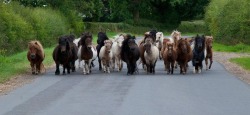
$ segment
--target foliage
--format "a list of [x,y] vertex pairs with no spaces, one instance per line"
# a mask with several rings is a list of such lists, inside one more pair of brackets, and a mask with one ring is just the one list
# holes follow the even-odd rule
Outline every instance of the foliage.
[[230,61],[235,63],[241,66],[245,69],[250,70],[250,57],[241,57],[239,58],[234,58],[230,59]]
[[16,2],[12,2],[7,4],[0,2],[0,30],[0,50],[6,50],[5,55],[9,55],[23,50],[27,48],[27,42],[34,39],[40,40],[45,47],[53,45],[57,39],[57,37],[64,34],[68,34],[71,32],[78,35],[82,32],[83,28],[83,23],[80,19],[76,19],[72,14],[70,22],[61,12],[52,9],[48,7],[39,7],[35,8],[25,7],[20,5]]
[[178,28],[176,29],[182,32],[185,32],[198,33],[196,34],[201,33],[206,33],[207,30],[206,29],[205,22],[202,20],[196,20],[192,21],[182,21]]
[[249,11],[250,13],[250,7],[247,7],[250,5],[249,0],[212,0],[207,9],[207,11],[205,17],[205,21],[208,27],[209,31],[214,37],[216,41],[221,43],[228,44],[236,44],[241,43],[250,44],[250,16]]

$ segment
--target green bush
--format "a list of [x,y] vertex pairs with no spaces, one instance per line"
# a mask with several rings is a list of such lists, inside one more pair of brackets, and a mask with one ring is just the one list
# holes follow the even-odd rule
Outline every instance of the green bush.
[[6,4],[0,1],[0,12],[1,10],[0,17],[0,50],[6,50],[5,55],[9,55],[27,49],[27,45],[28,41],[35,39],[41,41],[44,47],[48,47],[53,45],[56,43],[58,36],[71,33],[79,35],[83,29],[83,23],[79,17],[74,13],[70,13],[72,14],[66,16],[58,10],[51,9],[50,7],[41,7],[33,8],[25,7],[21,5],[17,2],[13,2]]
[[250,27],[250,9],[249,4],[250,6],[249,0],[212,0],[206,10],[207,10],[205,17],[205,21],[208,27],[209,31],[214,37],[216,41],[221,43],[228,44],[236,44],[241,43],[250,44],[250,31],[249,33]]
[[198,33],[196,34],[201,33],[206,33],[207,29],[204,21],[200,20],[196,20],[198,21],[182,21],[178,28],[176,29],[182,32],[183,33],[189,32],[190,33]]

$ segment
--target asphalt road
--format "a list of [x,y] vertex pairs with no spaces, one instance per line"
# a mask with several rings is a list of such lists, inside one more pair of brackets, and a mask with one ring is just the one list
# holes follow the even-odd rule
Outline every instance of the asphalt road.
[[120,72],[111,72],[110,74],[106,74],[98,70],[97,66],[93,69],[93,73],[90,75],[83,75],[80,68],[76,72],[69,75],[54,75],[55,69],[49,71],[45,74],[39,77],[33,82],[17,89],[11,92],[7,95],[0,96],[0,115],[250,115],[250,86],[241,81],[236,77],[225,70],[225,68],[220,64],[215,62],[210,71],[204,71],[200,74],[192,74],[192,68],[190,67],[186,75],[180,75],[179,70],[175,70],[173,75],[167,75],[163,68],[163,61],[158,61],[157,63],[155,75],[149,74],[148,75],[139,67],[139,75],[127,76],[126,73],[127,69],[125,68]]

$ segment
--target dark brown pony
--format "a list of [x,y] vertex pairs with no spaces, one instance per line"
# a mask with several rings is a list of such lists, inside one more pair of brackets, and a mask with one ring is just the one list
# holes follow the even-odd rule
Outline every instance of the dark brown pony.
[[45,57],[44,51],[43,47],[39,41],[35,40],[34,41],[30,41],[28,44],[28,49],[29,47],[27,54],[27,59],[29,60],[32,70],[32,74],[39,74],[43,68],[45,70],[43,63],[42,63]]
[[136,63],[137,61],[140,57],[140,52],[138,46],[135,41],[135,37],[130,35],[127,35],[125,40],[123,41],[121,49],[121,58],[127,65],[127,70],[128,68],[127,75],[131,75],[135,73],[137,70],[137,65]]
[[70,74],[70,60],[72,55],[72,51],[70,47],[70,43],[67,36],[63,36],[59,37],[59,39],[58,43],[59,43],[55,48],[53,52],[53,58],[56,64],[56,68],[55,75],[59,75],[60,74],[59,65],[62,64],[63,66],[63,74],[67,74],[65,73],[65,69],[67,69],[67,73]]
[[172,43],[168,42],[167,44],[166,42],[166,46],[164,50],[163,57],[165,67],[165,71],[166,69],[168,74],[170,73],[173,74],[174,69],[174,65],[177,58],[177,53],[175,48],[174,47],[174,43]]
[[[206,49],[205,49],[207,54],[206,54],[205,58],[206,70],[211,69],[211,68],[213,61],[213,52],[212,48],[213,38],[212,36],[208,36],[204,37],[206,38],[205,42],[206,41],[205,43]],[[210,61],[209,67],[208,64],[208,58]]]
[[180,74],[186,74],[187,70],[187,66],[188,62],[192,59],[193,55],[190,45],[186,39],[182,38],[179,41],[178,39],[177,46],[177,58],[176,60],[180,66]]
[[77,54],[78,48],[75,43],[72,42],[75,40],[75,36],[73,35],[68,35],[67,37],[70,44],[70,48],[72,53],[70,60],[70,67],[72,70],[72,72],[75,72],[75,61],[78,59]]

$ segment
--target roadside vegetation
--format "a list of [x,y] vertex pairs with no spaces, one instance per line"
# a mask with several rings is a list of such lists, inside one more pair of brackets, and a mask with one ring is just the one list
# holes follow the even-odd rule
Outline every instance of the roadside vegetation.
[[250,57],[243,57],[239,58],[234,58],[230,59],[230,61],[239,65],[245,69],[250,71]]

